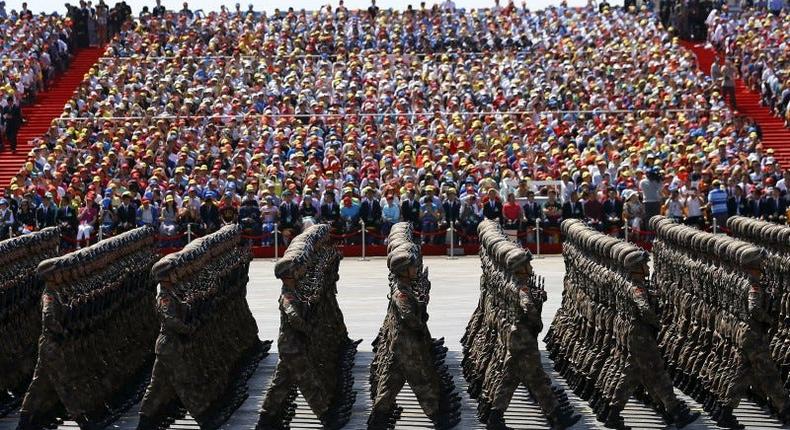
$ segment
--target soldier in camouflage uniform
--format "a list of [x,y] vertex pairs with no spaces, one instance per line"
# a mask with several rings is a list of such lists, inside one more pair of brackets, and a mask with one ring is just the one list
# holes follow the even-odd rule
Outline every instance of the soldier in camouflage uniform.
[[674,378],[675,385],[699,401],[719,425],[728,428],[743,428],[732,413],[749,387],[762,397],[769,399],[782,421],[787,422],[790,412],[787,393],[783,390],[779,370],[770,359],[768,329],[773,323],[769,312],[770,302],[764,292],[760,266],[766,256],[763,250],[730,237],[702,232],[675,223],[663,217],[655,217],[649,222],[658,235],[653,250],[655,257],[653,281],[667,315],[662,326],[660,347]]
[[264,398],[257,429],[287,429],[295,409],[296,387],[301,391],[310,407],[327,430],[341,428],[348,422],[356,394],[353,390],[352,368],[358,342],[351,341],[348,337],[342,313],[336,299],[339,262],[341,257],[330,241],[328,225],[316,225],[307,229],[291,242],[284,256],[275,264],[275,276],[283,281],[280,303],[281,324],[278,342],[279,359],[272,381]]
[[368,429],[385,429],[394,427],[394,417],[396,410],[395,398],[405,383],[409,383],[424,411],[438,429],[453,428],[459,421],[460,398],[455,393],[455,386],[444,362],[445,349],[442,345],[443,341],[432,340],[426,324],[428,319],[427,306],[430,288],[427,269],[423,269],[420,246],[413,241],[413,231],[410,223],[398,223],[392,227],[388,240],[388,266],[390,270],[390,302],[387,315],[378,337],[374,342],[374,358],[371,368],[371,395],[373,406],[368,422]]
[[685,404],[679,401],[674,394],[671,379],[664,369],[664,363],[658,351],[655,334],[659,324],[647,279],[648,275],[648,254],[636,247],[600,233],[575,220],[567,220],[561,225],[564,235],[563,254],[566,266],[565,286],[562,305],[546,338],[547,346],[559,372],[565,376],[576,393],[590,402],[598,418],[609,428],[627,428],[619,414],[632,394],[642,395],[641,387],[647,390],[647,395],[667,420],[682,428],[695,420],[700,414],[690,412]]
[[0,396],[0,417],[4,416],[20,404],[25,391],[33,374],[37,357],[37,344],[41,331],[41,297],[44,287],[43,283],[36,275],[36,267],[41,261],[56,256],[59,237],[58,228],[48,228],[37,232],[0,242],[0,336],[3,340],[3,346],[0,350]]
[[57,259],[48,260],[40,265],[41,276],[50,282],[42,296],[43,333],[39,345],[39,356],[35,376],[23,401],[19,429],[39,428],[52,420],[54,410],[59,410],[58,401],[66,409],[68,416],[78,422],[81,428],[101,428],[115,420],[139,398],[150,368],[155,330],[153,285],[146,274],[156,258],[153,229],[142,227]]
[[779,368],[785,389],[790,388],[790,227],[750,218],[742,217],[730,217],[727,225],[731,235],[765,249],[768,258],[762,259],[761,270],[765,286],[766,306],[768,331],[769,349],[773,360]]
[[156,342],[156,358],[150,384],[143,399],[138,430],[164,428],[188,411],[203,429],[218,429],[247,397],[247,381],[269,349],[270,343],[259,341],[257,325],[246,301],[246,290],[250,257],[249,247],[241,242],[241,229],[236,225],[224,227],[215,233],[193,241],[181,251],[163,258],[152,269],[153,276],[159,281],[158,308],[160,332]]
[[542,369],[537,343],[537,336],[542,329],[540,315],[545,296],[541,280],[533,274],[530,264],[531,254],[509,241],[500,226],[495,222],[483,221],[478,228],[481,246],[480,251],[483,273],[481,280],[481,297],[477,308],[471,318],[462,341],[464,352],[462,364],[464,375],[469,384],[468,390],[471,397],[478,400],[478,417],[490,429],[506,429],[504,414],[519,383],[525,384],[539,404],[552,428],[566,428],[579,420],[581,416],[573,414],[563,392],[552,389],[549,378]]

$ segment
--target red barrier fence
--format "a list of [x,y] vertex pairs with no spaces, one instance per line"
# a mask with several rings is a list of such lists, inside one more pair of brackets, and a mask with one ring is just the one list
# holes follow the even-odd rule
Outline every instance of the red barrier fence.
[[[470,255],[477,254],[479,250],[477,235],[469,235],[454,224],[447,228],[441,228],[431,232],[416,232],[416,236],[420,237],[424,243],[422,247],[423,255],[433,256],[450,255]],[[386,235],[362,225],[352,232],[337,232],[330,235],[336,242],[339,250],[345,257],[386,257]],[[521,230],[506,230],[523,246],[536,255],[562,253],[562,238],[558,227],[529,227]],[[257,258],[274,258],[282,256],[287,248],[286,241],[275,223],[274,231],[257,234],[242,234],[242,239],[248,241],[252,249],[253,256]],[[156,235],[160,245],[160,253],[164,255],[180,250],[187,242],[201,236],[189,229],[172,235]],[[626,239],[649,251],[656,232],[629,228],[625,229],[615,227],[606,231],[607,234]],[[92,234],[89,240],[78,242],[75,236],[63,235],[62,240],[61,252],[68,252],[80,246],[88,246],[111,235],[104,235],[97,229]],[[436,237],[447,237],[452,228],[451,243],[438,244],[434,243]],[[729,234],[728,229],[714,225],[706,230]],[[540,243],[535,242],[539,237]]]

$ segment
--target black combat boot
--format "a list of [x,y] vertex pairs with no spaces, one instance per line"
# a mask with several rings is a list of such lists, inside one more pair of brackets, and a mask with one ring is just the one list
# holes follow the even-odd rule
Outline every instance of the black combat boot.
[[139,418],[138,427],[137,425],[137,430],[158,430],[158,420],[141,414]]
[[621,417],[619,412],[611,409],[609,411],[604,422],[604,427],[619,430],[630,430],[630,427],[626,426],[622,417]]
[[391,428],[390,423],[390,416],[383,414],[374,412],[368,417],[367,424],[367,430],[386,430]]
[[718,426],[729,429],[744,429],[745,427],[737,421],[737,418],[733,414],[733,408],[726,406],[722,406],[718,408],[718,416],[713,416]]
[[700,412],[693,412],[687,407],[683,405],[678,412],[671,414],[674,425],[679,429],[683,428],[689,424],[697,420],[700,416]]
[[583,389],[580,397],[584,400],[590,400],[590,399],[595,391],[595,381],[590,378],[586,378],[584,389]]
[[784,406],[784,407],[778,414],[778,418],[782,423],[786,425],[790,425],[790,404],[788,404]]
[[581,419],[581,415],[570,412],[565,411],[558,408],[554,413],[547,417],[548,422],[552,430],[563,430],[567,428],[572,426]]
[[258,422],[256,426],[256,430],[281,430],[283,427],[282,422],[279,418],[275,417],[271,417],[266,415],[260,414]]
[[486,430],[511,430],[511,428],[507,427],[505,423],[504,416],[504,412],[500,410],[495,409],[491,409],[488,415],[486,422]]
[[32,430],[40,428],[33,425],[33,418],[31,414],[27,412],[21,412],[19,418],[18,424],[16,428],[18,430]]

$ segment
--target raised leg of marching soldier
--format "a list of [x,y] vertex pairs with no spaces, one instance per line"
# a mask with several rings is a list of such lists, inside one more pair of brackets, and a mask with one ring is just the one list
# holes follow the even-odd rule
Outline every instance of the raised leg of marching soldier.
[[61,408],[61,403],[51,379],[48,374],[49,370],[47,365],[41,361],[43,357],[39,356],[38,363],[34,372],[33,378],[23,400],[20,411],[20,418],[17,430],[37,429],[50,423],[53,418],[50,414],[54,411]]
[[167,371],[164,365],[158,359],[154,365],[151,380],[142,401],[140,413],[140,419],[138,425],[137,430],[152,430],[157,428],[167,408],[176,397],[176,393],[167,375]]
[[320,418],[324,418],[329,409],[330,400],[320,380],[302,354],[293,354],[295,355],[282,356],[273,375],[272,381],[264,399],[260,415],[259,428],[280,428],[285,408],[289,405],[285,404],[293,385],[297,385],[314,413]]
[[580,415],[567,415],[562,412],[554,395],[549,378],[543,370],[537,344],[537,340],[528,329],[522,327],[511,333],[510,341],[510,350],[505,359],[503,374],[503,382],[493,396],[492,409],[488,422],[488,428],[505,428],[503,415],[509,404],[513,394],[519,383],[523,382],[535,398],[553,428],[565,428],[571,426],[580,419]]
[[396,406],[396,396],[401,390],[406,381],[405,377],[399,365],[393,363],[390,367],[388,372],[383,372],[380,377],[378,384],[378,391],[372,407],[371,413],[368,419],[368,429],[371,430],[385,429],[390,428],[392,423],[389,422],[392,416],[392,412]]
[[647,327],[637,327],[633,328],[634,332],[641,329],[642,333],[632,333],[632,336],[641,335],[637,339],[637,344],[632,344],[630,349],[633,359],[637,365],[637,374],[650,395],[661,402],[665,410],[672,418],[674,423],[678,428],[682,428],[699,418],[699,413],[690,413],[686,405],[677,399],[674,393],[672,382],[664,370],[664,363],[655,344],[653,337],[647,331]]
[[771,400],[771,402],[778,412],[780,420],[786,424],[790,423],[790,405],[788,402],[788,396],[784,389],[779,370],[771,359],[766,344],[757,339],[744,345],[744,351],[752,371],[752,383],[764,394]]

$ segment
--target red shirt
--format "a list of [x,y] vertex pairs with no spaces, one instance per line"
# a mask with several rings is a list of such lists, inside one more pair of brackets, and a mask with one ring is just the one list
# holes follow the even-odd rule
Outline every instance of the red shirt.
[[508,202],[503,205],[503,216],[506,220],[511,221],[515,221],[519,219],[520,212],[521,208],[517,202]]

